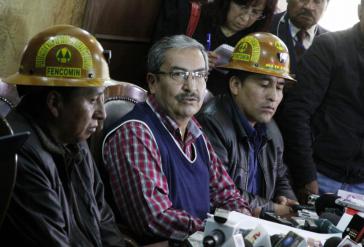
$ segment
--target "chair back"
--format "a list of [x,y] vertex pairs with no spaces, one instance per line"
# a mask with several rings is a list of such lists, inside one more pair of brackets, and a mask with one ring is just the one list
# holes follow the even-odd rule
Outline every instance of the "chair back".
[[[102,143],[107,131],[113,125],[121,118],[131,111],[136,103],[146,101],[147,91],[140,87],[131,83],[121,82],[117,85],[111,86],[105,89],[105,103],[106,119],[100,124],[98,129],[91,137],[89,141],[90,149],[93,155],[99,172],[104,184],[105,190],[105,198],[112,209],[115,215],[117,222],[121,225],[119,212],[114,201],[108,176],[104,166],[102,155]],[[126,245],[134,247],[138,246],[136,242],[132,237],[132,234],[128,232],[125,226],[119,225],[121,231],[125,237]]]
[[29,136],[30,132],[25,132],[13,134],[13,132],[7,121],[3,118],[0,118],[0,227],[4,219],[11,199],[12,194],[15,184],[17,168],[17,158],[16,153],[17,151]]
[[6,117],[6,116],[11,110],[19,101],[19,97],[17,92],[16,90],[16,86],[5,83],[0,80],[0,117]]
[[119,119],[125,115],[130,111],[131,111],[136,103],[146,101],[147,92],[146,90],[136,85],[130,83],[124,82],[120,82],[120,84],[115,86],[108,87],[105,91],[105,109],[107,116],[104,122],[103,130],[107,130]]
[[130,111],[131,111],[136,103],[145,101],[147,94],[146,90],[134,84],[125,82],[119,82],[119,84],[111,86],[105,89],[105,104],[106,119],[98,124],[100,125],[97,130],[91,137],[89,141],[90,149],[98,166],[100,166],[103,164],[102,157],[102,143],[103,139],[106,134],[105,131],[109,129],[117,120],[121,118]]

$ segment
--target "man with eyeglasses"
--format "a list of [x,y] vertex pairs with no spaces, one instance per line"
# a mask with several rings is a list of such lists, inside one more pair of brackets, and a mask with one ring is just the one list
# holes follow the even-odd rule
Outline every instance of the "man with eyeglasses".
[[254,210],[254,214],[259,214],[264,218],[266,212],[274,212],[278,215],[283,216],[290,214],[292,205],[298,204],[287,175],[287,169],[283,162],[283,152],[284,147],[282,137],[278,128],[272,118],[283,97],[283,87],[294,79],[289,75],[289,51],[281,39],[269,33],[253,33],[242,38],[236,45],[229,63],[218,68],[229,70],[229,81],[226,81],[230,92],[216,97],[208,103],[198,115],[197,118],[219,157],[238,188]]
[[295,74],[297,64],[304,53],[311,45],[315,37],[316,37],[328,31],[320,26],[318,22],[322,16],[327,7],[329,0],[287,0],[287,11],[275,15],[272,22],[271,33],[281,38],[285,43],[290,51],[291,69],[291,73]]
[[249,206],[241,196],[213,150],[211,145],[201,130],[194,116],[201,108],[205,92],[208,72],[208,60],[206,52],[202,45],[193,39],[183,35],[178,35],[165,38],[154,44],[151,48],[148,55],[148,72],[147,76],[150,92],[146,102],[137,104],[132,111],[122,118],[112,131],[106,135],[103,150],[107,170],[111,179],[111,185],[116,204],[123,220],[143,244],[163,239],[182,240],[197,230],[202,230],[208,213],[217,207],[238,211],[247,214],[251,214]]

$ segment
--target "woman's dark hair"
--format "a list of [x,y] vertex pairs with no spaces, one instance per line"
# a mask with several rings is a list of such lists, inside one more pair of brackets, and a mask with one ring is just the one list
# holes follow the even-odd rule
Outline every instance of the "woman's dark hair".
[[[239,5],[244,5],[248,6],[252,4],[258,0],[214,0],[213,2],[206,5],[206,14],[208,15],[208,19],[211,20],[213,26],[218,27],[225,24],[231,1]],[[263,14],[265,18],[256,21],[249,29],[247,33],[253,32],[264,31],[268,31],[270,27],[276,6],[278,0],[266,0],[266,5],[264,9]]]

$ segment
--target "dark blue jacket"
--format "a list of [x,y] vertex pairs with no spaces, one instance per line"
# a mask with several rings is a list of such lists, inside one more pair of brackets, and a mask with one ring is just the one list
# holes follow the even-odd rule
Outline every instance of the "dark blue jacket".
[[316,170],[337,181],[348,183],[364,183],[364,42],[364,38],[360,30],[360,25],[358,24],[352,28],[347,30],[323,34],[315,39],[313,43],[302,58],[297,69],[297,84],[287,92],[285,105],[281,111],[280,125],[285,143],[285,157],[290,168],[294,183],[300,187],[316,179]]

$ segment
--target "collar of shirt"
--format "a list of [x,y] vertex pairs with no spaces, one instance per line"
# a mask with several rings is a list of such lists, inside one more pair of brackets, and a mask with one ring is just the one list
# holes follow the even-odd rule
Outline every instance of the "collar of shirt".
[[178,126],[176,122],[169,116],[166,113],[159,105],[157,101],[153,95],[148,95],[146,102],[151,108],[156,115],[159,120],[163,123],[167,130],[171,133],[173,137],[177,139],[181,144],[188,145],[194,142],[201,135],[202,135],[201,127],[197,121],[194,117],[192,117],[187,126],[185,138],[182,137]]
[[254,143],[258,137],[259,140],[262,140],[266,135],[266,128],[265,124],[261,123],[256,123],[254,128],[251,124],[250,124],[246,117],[240,110],[230,95],[234,108],[234,109],[239,117],[239,121],[240,121],[244,129],[245,130],[250,141],[250,142]]
[[[303,46],[306,48],[304,49],[308,49],[312,43],[316,33],[317,29],[317,24],[315,25],[313,25],[310,29],[306,30],[307,34],[308,34],[303,41]],[[296,36],[297,34],[301,29],[297,27],[289,20],[289,26],[292,38],[293,38],[295,44],[297,42],[297,38]]]

